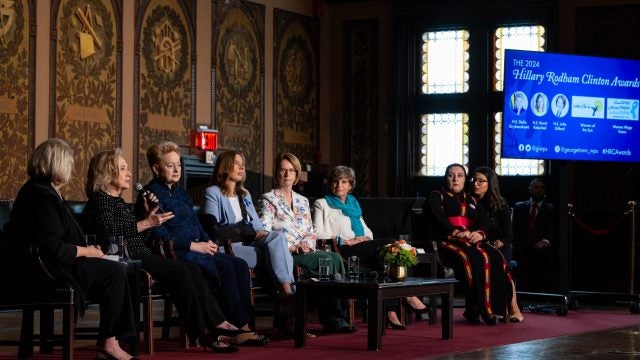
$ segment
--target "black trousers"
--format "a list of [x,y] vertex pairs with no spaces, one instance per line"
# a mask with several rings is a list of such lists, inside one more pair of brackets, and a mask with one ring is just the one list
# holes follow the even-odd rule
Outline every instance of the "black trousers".
[[116,262],[99,258],[91,258],[81,257],[76,259],[72,267],[72,275],[84,292],[92,302],[99,304],[100,312],[100,320],[98,334],[99,341],[115,336],[124,338],[134,336],[134,327],[133,312],[126,271],[125,267]]
[[174,260],[155,255],[145,255],[140,257],[142,268],[150,273],[154,279],[158,280],[163,288],[169,291],[184,325],[188,336],[192,339],[196,339],[205,333],[207,329],[212,330],[219,324],[223,322],[225,318],[216,299],[209,288],[198,265]]

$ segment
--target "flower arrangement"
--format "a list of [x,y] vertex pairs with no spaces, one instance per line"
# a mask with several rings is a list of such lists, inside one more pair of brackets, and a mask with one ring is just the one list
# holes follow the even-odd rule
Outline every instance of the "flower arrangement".
[[405,266],[407,267],[416,265],[418,262],[416,249],[414,248],[404,240],[398,240],[391,244],[388,244],[381,248],[379,255],[382,261],[386,262],[391,266]]

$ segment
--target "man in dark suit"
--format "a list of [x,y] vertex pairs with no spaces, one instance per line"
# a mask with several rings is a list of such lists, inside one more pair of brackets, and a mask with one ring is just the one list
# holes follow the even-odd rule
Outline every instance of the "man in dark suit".
[[550,290],[553,270],[552,253],[555,230],[555,224],[554,205],[546,200],[546,192],[544,179],[536,178],[531,181],[529,188],[530,200],[522,201],[515,204],[513,216],[513,224],[514,238],[513,242],[514,252],[514,257],[518,262],[519,283],[517,288],[525,290],[545,292]]

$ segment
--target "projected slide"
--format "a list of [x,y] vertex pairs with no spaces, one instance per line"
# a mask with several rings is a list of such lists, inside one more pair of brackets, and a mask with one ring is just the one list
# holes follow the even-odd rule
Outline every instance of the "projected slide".
[[640,97],[640,61],[513,50],[506,50],[504,78],[504,100],[502,156],[508,158],[521,158],[631,162],[640,162],[640,119],[639,115]]

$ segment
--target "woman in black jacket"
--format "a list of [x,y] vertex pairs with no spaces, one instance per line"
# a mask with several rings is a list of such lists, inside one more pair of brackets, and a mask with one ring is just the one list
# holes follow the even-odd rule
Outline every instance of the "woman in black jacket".
[[[132,308],[125,268],[116,262],[102,259],[103,253],[98,246],[85,245],[83,232],[67,203],[59,190],[70,181],[74,163],[72,150],[67,143],[59,139],[48,139],[36,148],[28,163],[28,174],[30,178],[21,188],[12,207],[8,232],[9,238],[16,243],[26,252],[28,247],[36,245],[40,257],[49,274],[73,286],[76,290],[76,299],[83,315],[85,299],[90,299],[100,305],[99,346],[96,359],[111,359],[126,360],[133,358],[120,347],[117,338],[131,337],[135,335]],[[26,278],[21,283],[29,287],[34,276],[42,279],[41,268],[32,267],[27,269],[22,269]]]

